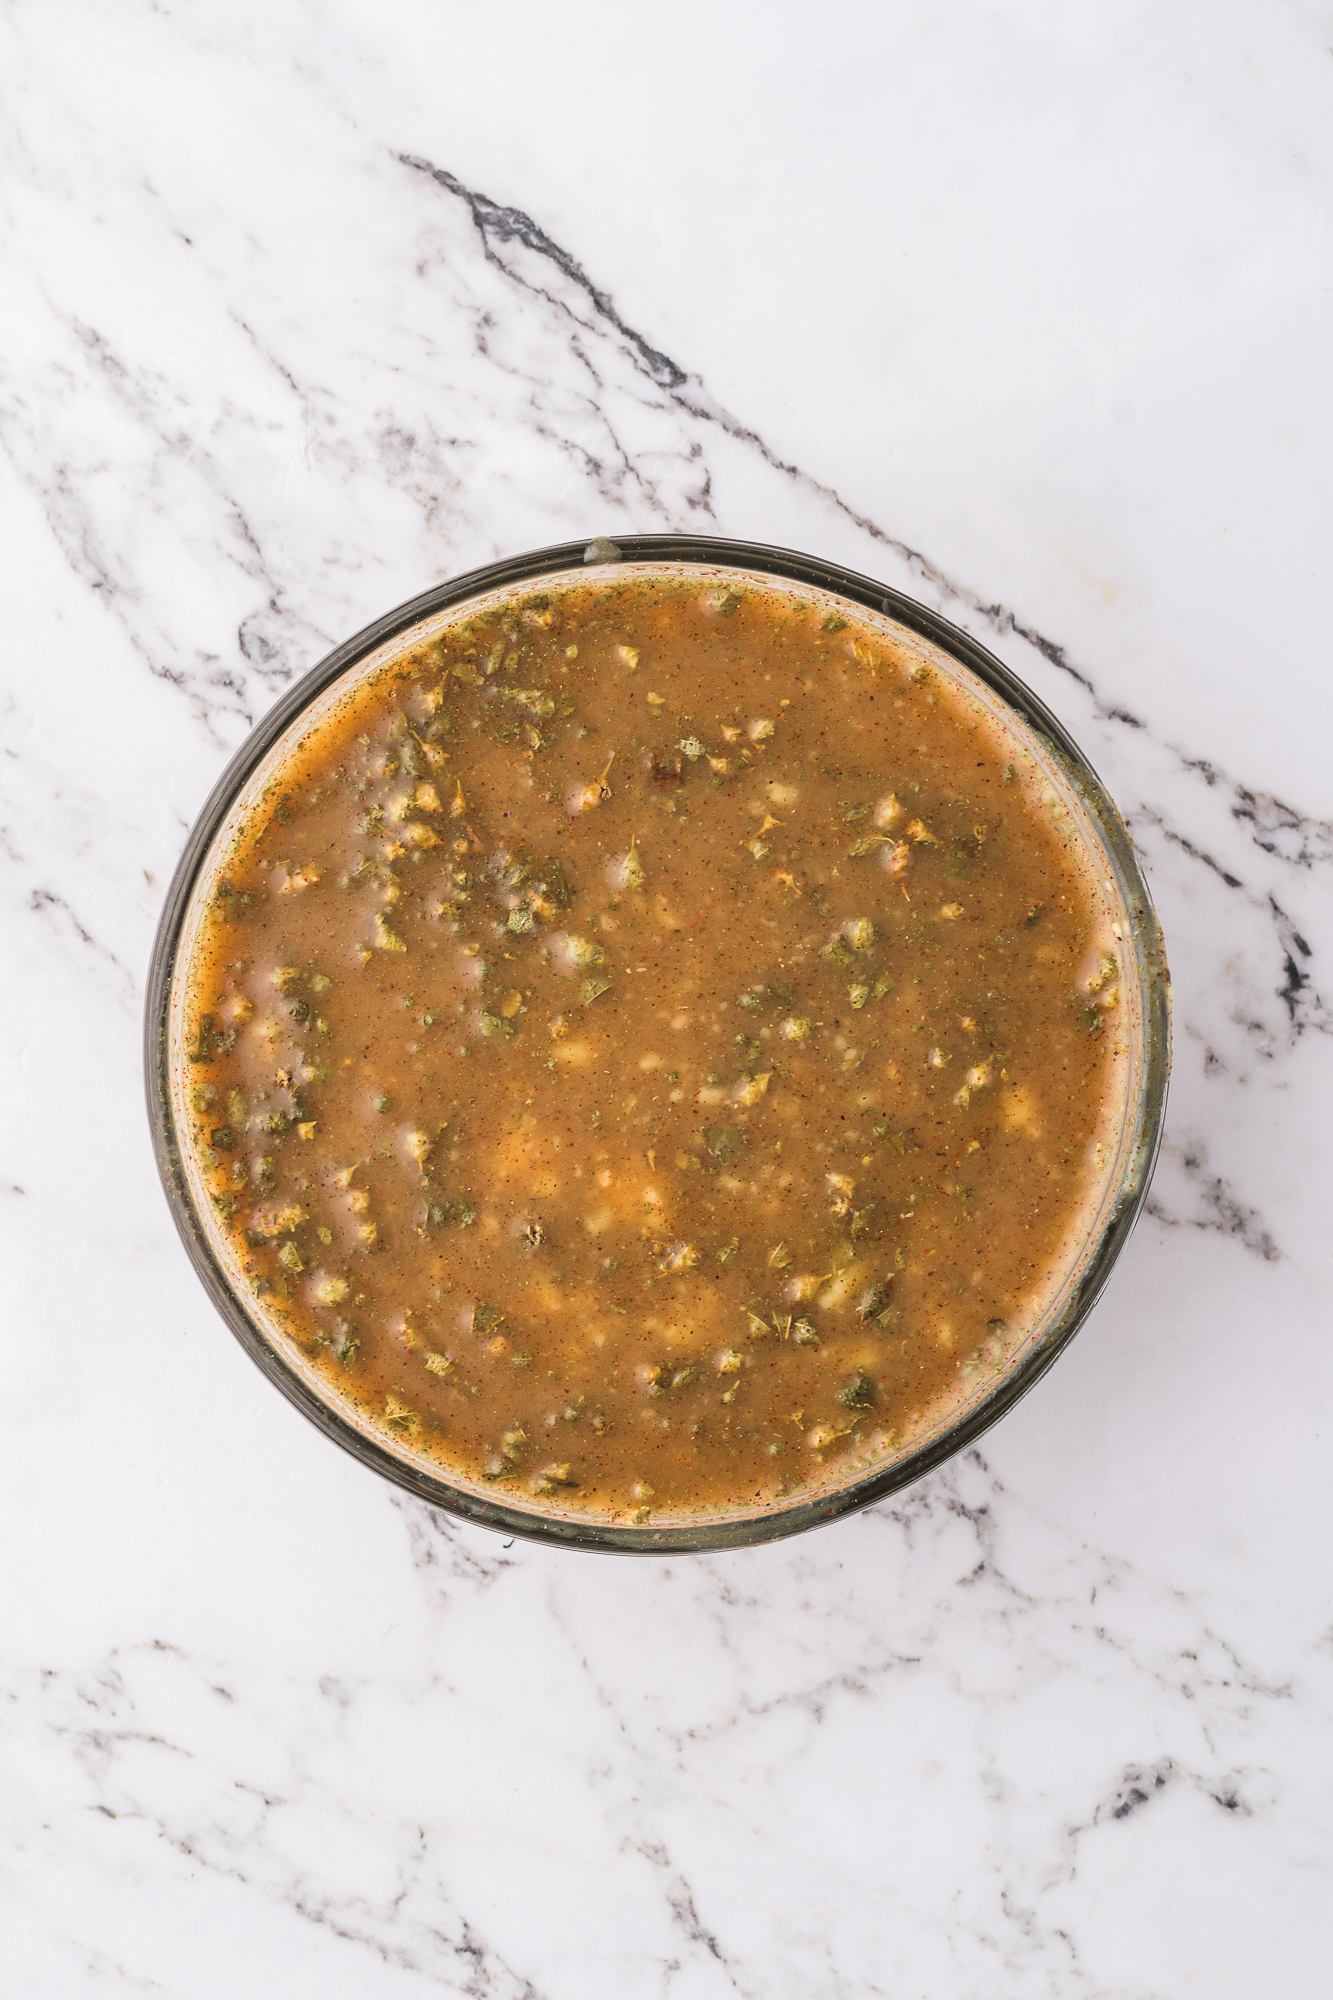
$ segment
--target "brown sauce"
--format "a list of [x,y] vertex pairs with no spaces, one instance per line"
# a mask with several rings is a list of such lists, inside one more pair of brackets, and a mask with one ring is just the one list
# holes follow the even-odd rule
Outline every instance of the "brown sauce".
[[375,664],[302,726],[231,823],[186,941],[180,1098],[189,1169],[232,1278],[273,1341],[364,1429],[449,1478],[534,1509],[640,1524],[762,1510],[886,1465],[959,1407],[1016,1354],[1076,1259],[1106,1187],[1123,1117],[1125,1051],[1116,912],[1089,845],[1026,737],[923,640],[809,590],[660,573],[580,577],[498,599]]

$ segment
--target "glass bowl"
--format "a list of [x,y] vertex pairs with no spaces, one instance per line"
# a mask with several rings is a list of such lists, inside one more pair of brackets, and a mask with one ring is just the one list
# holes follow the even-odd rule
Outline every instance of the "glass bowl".
[[[868,578],[802,553],[717,538],[653,535],[560,545],[518,556],[444,583],[394,610],[336,649],[277,701],[224,771],[192,830],[167,895],[151,961],[145,1021],[146,1087],[154,1150],[172,1216],[195,1270],[226,1323],[259,1368],[305,1416],[353,1457],[426,1502],[506,1535],[583,1549],[648,1554],[747,1546],[805,1531],[874,1502],[910,1484],[980,1437],[1043,1376],[1092,1310],[1145,1202],[1161,1134],[1168,1081],[1170,988],[1161,932],[1133,847],[1120,815],[1085,757],[1043,703],[1000,661],[938,614]],[[1117,1153],[1100,1204],[1079,1253],[1015,1358],[979,1384],[966,1402],[899,1456],[838,1486],[776,1502],[761,1512],[637,1525],[573,1516],[490,1496],[394,1450],[311,1372],[302,1373],[280,1349],[232,1282],[202,1212],[181,1147],[172,1084],[180,1069],[178,963],[197,891],[210,880],[210,861],[246,788],[314,704],[376,654],[406,643],[412,629],[485,596],[563,574],[589,575],[588,565],[740,573],[813,588],[885,618],[937,649],[1027,740],[1102,866],[1120,910],[1125,969],[1121,986],[1129,1029],[1129,1084]]]

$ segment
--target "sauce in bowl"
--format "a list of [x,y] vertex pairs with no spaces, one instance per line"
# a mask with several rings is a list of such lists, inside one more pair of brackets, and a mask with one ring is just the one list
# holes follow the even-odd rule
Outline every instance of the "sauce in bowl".
[[771,1519],[894,1474],[1013,1373],[1077,1287],[1142,1141],[1143,1023],[1134,916],[1078,786],[1016,710],[929,637],[837,593],[755,570],[650,562],[567,571],[508,585],[430,615],[335,678],[283,733],[231,803],[196,880],[174,956],[167,1065],[182,1178],[217,1270],[273,1357],[346,1427],[444,1495],[473,1496],[482,1517],[657,1534]]

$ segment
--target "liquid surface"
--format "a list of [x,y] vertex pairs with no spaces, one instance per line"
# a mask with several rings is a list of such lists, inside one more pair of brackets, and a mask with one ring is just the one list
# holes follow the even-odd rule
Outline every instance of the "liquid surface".
[[1119,950],[1086,848],[1021,736],[1000,725],[919,640],[810,592],[664,576],[569,582],[501,602],[379,666],[300,741],[244,819],[214,880],[186,962],[188,1151],[228,1262],[255,1315],[365,1428],[447,1476],[528,1507],[639,1524],[765,1508],[885,1465],[1013,1355],[1083,1241],[1116,1149],[1123,1085]]

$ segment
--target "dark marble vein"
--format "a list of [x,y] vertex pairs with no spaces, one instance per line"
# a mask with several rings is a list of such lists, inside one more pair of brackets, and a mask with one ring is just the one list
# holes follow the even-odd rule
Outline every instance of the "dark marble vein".
[[72,937],[92,951],[116,972],[129,995],[137,995],[139,988],[138,981],[109,945],[90,932],[69,902],[62,896],[51,890],[39,887],[29,892],[28,907],[33,913],[45,919],[57,933]]
[[1283,1254],[1257,1210],[1240,1200],[1223,1176],[1209,1172],[1206,1148],[1198,1141],[1192,1144],[1168,1141],[1165,1150],[1168,1158],[1176,1161],[1187,1183],[1196,1196],[1201,1214],[1183,1215],[1173,1212],[1162,1197],[1160,1180],[1146,1202],[1147,1213],[1162,1225],[1219,1234],[1237,1241],[1244,1250],[1266,1263],[1277,1263]]

